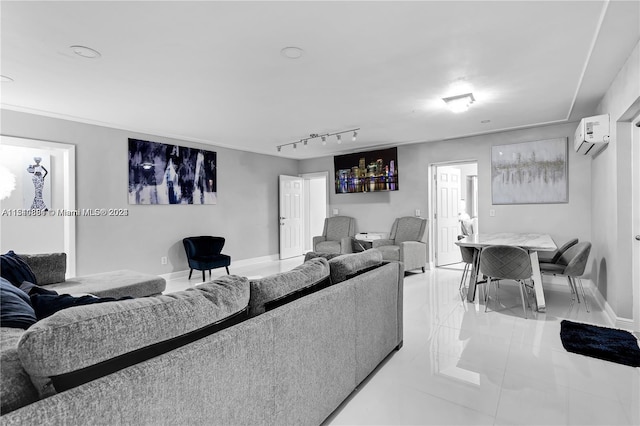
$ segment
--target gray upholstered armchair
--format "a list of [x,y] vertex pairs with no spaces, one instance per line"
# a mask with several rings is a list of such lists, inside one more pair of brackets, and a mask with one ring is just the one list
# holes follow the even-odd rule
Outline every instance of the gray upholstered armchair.
[[394,260],[403,262],[405,270],[410,270],[420,268],[425,272],[426,262],[426,243],[422,241],[425,233],[427,220],[423,218],[409,216],[398,218],[393,223],[389,237],[389,239],[373,240],[373,247],[381,251],[384,260]]
[[352,253],[352,238],[355,234],[355,218],[344,216],[333,216],[325,219],[324,226],[323,235],[313,237],[313,251],[327,253]]

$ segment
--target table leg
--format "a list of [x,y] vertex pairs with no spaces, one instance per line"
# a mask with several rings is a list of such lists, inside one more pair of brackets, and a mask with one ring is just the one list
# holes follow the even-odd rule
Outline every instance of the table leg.
[[474,251],[472,268],[470,281],[467,294],[467,302],[473,302],[475,298],[476,287],[477,283],[477,278],[479,271],[479,265],[480,249],[475,249]]
[[532,270],[532,278],[534,282],[534,289],[536,298],[537,310],[539,312],[546,312],[546,304],[544,296],[543,289],[541,274],[539,264],[538,255],[536,251],[531,251],[530,255]]

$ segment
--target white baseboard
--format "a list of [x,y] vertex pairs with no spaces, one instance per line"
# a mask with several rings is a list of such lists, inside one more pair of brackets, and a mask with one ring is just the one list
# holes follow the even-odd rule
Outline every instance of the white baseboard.
[[[634,323],[633,319],[618,317],[610,305],[604,298],[596,286],[591,279],[581,279],[586,292],[589,291],[606,316],[608,322],[611,327],[633,331]],[[570,292],[568,283],[565,277],[555,276],[549,276],[545,275],[544,280],[544,286],[553,288],[554,291],[563,291]]]
[[[230,271],[233,275],[233,268],[251,266],[262,263],[276,261],[280,259],[278,253],[273,255],[263,256],[259,257],[246,259],[242,259],[237,261],[232,261],[230,267]],[[168,281],[173,280],[180,279],[188,277],[189,271],[188,269],[180,271],[175,271],[170,273],[159,275],[163,278]],[[222,269],[221,270],[226,274],[226,270]]]

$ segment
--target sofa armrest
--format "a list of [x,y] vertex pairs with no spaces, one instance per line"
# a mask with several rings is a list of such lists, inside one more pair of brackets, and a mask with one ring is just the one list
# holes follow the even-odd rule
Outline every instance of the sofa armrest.
[[373,240],[372,243],[372,247],[375,248],[383,246],[394,245],[396,245],[395,244],[394,240],[388,239],[379,239],[377,240]]
[[353,237],[345,237],[341,239],[341,253],[345,254],[349,253],[353,253],[353,245],[352,240],[353,242]]
[[400,248],[400,259],[404,264],[405,270],[410,270],[418,268],[422,268],[424,272],[426,265],[426,243],[415,241],[405,241],[399,244]]

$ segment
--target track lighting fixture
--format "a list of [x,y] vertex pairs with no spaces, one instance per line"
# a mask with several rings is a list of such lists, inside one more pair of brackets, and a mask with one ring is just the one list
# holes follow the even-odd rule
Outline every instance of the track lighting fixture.
[[355,141],[358,134],[359,128],[355,128],[357,129],[352,129],[338,132],[321,134],[314,133],[310,134],[308,138],[301,138],[300,140],[276,146],[278,152],[281,152],[282,147],[292,145],[294,149],[297,149],[297,145],[301,143],[304,147],[308,147],[308,142],[314,139],[320,138],[323,146],[327,144],[327,137],[336,136],[336,140],[337,144],[342,144],[342,134],[348,133],[352,133],[352,140]]

